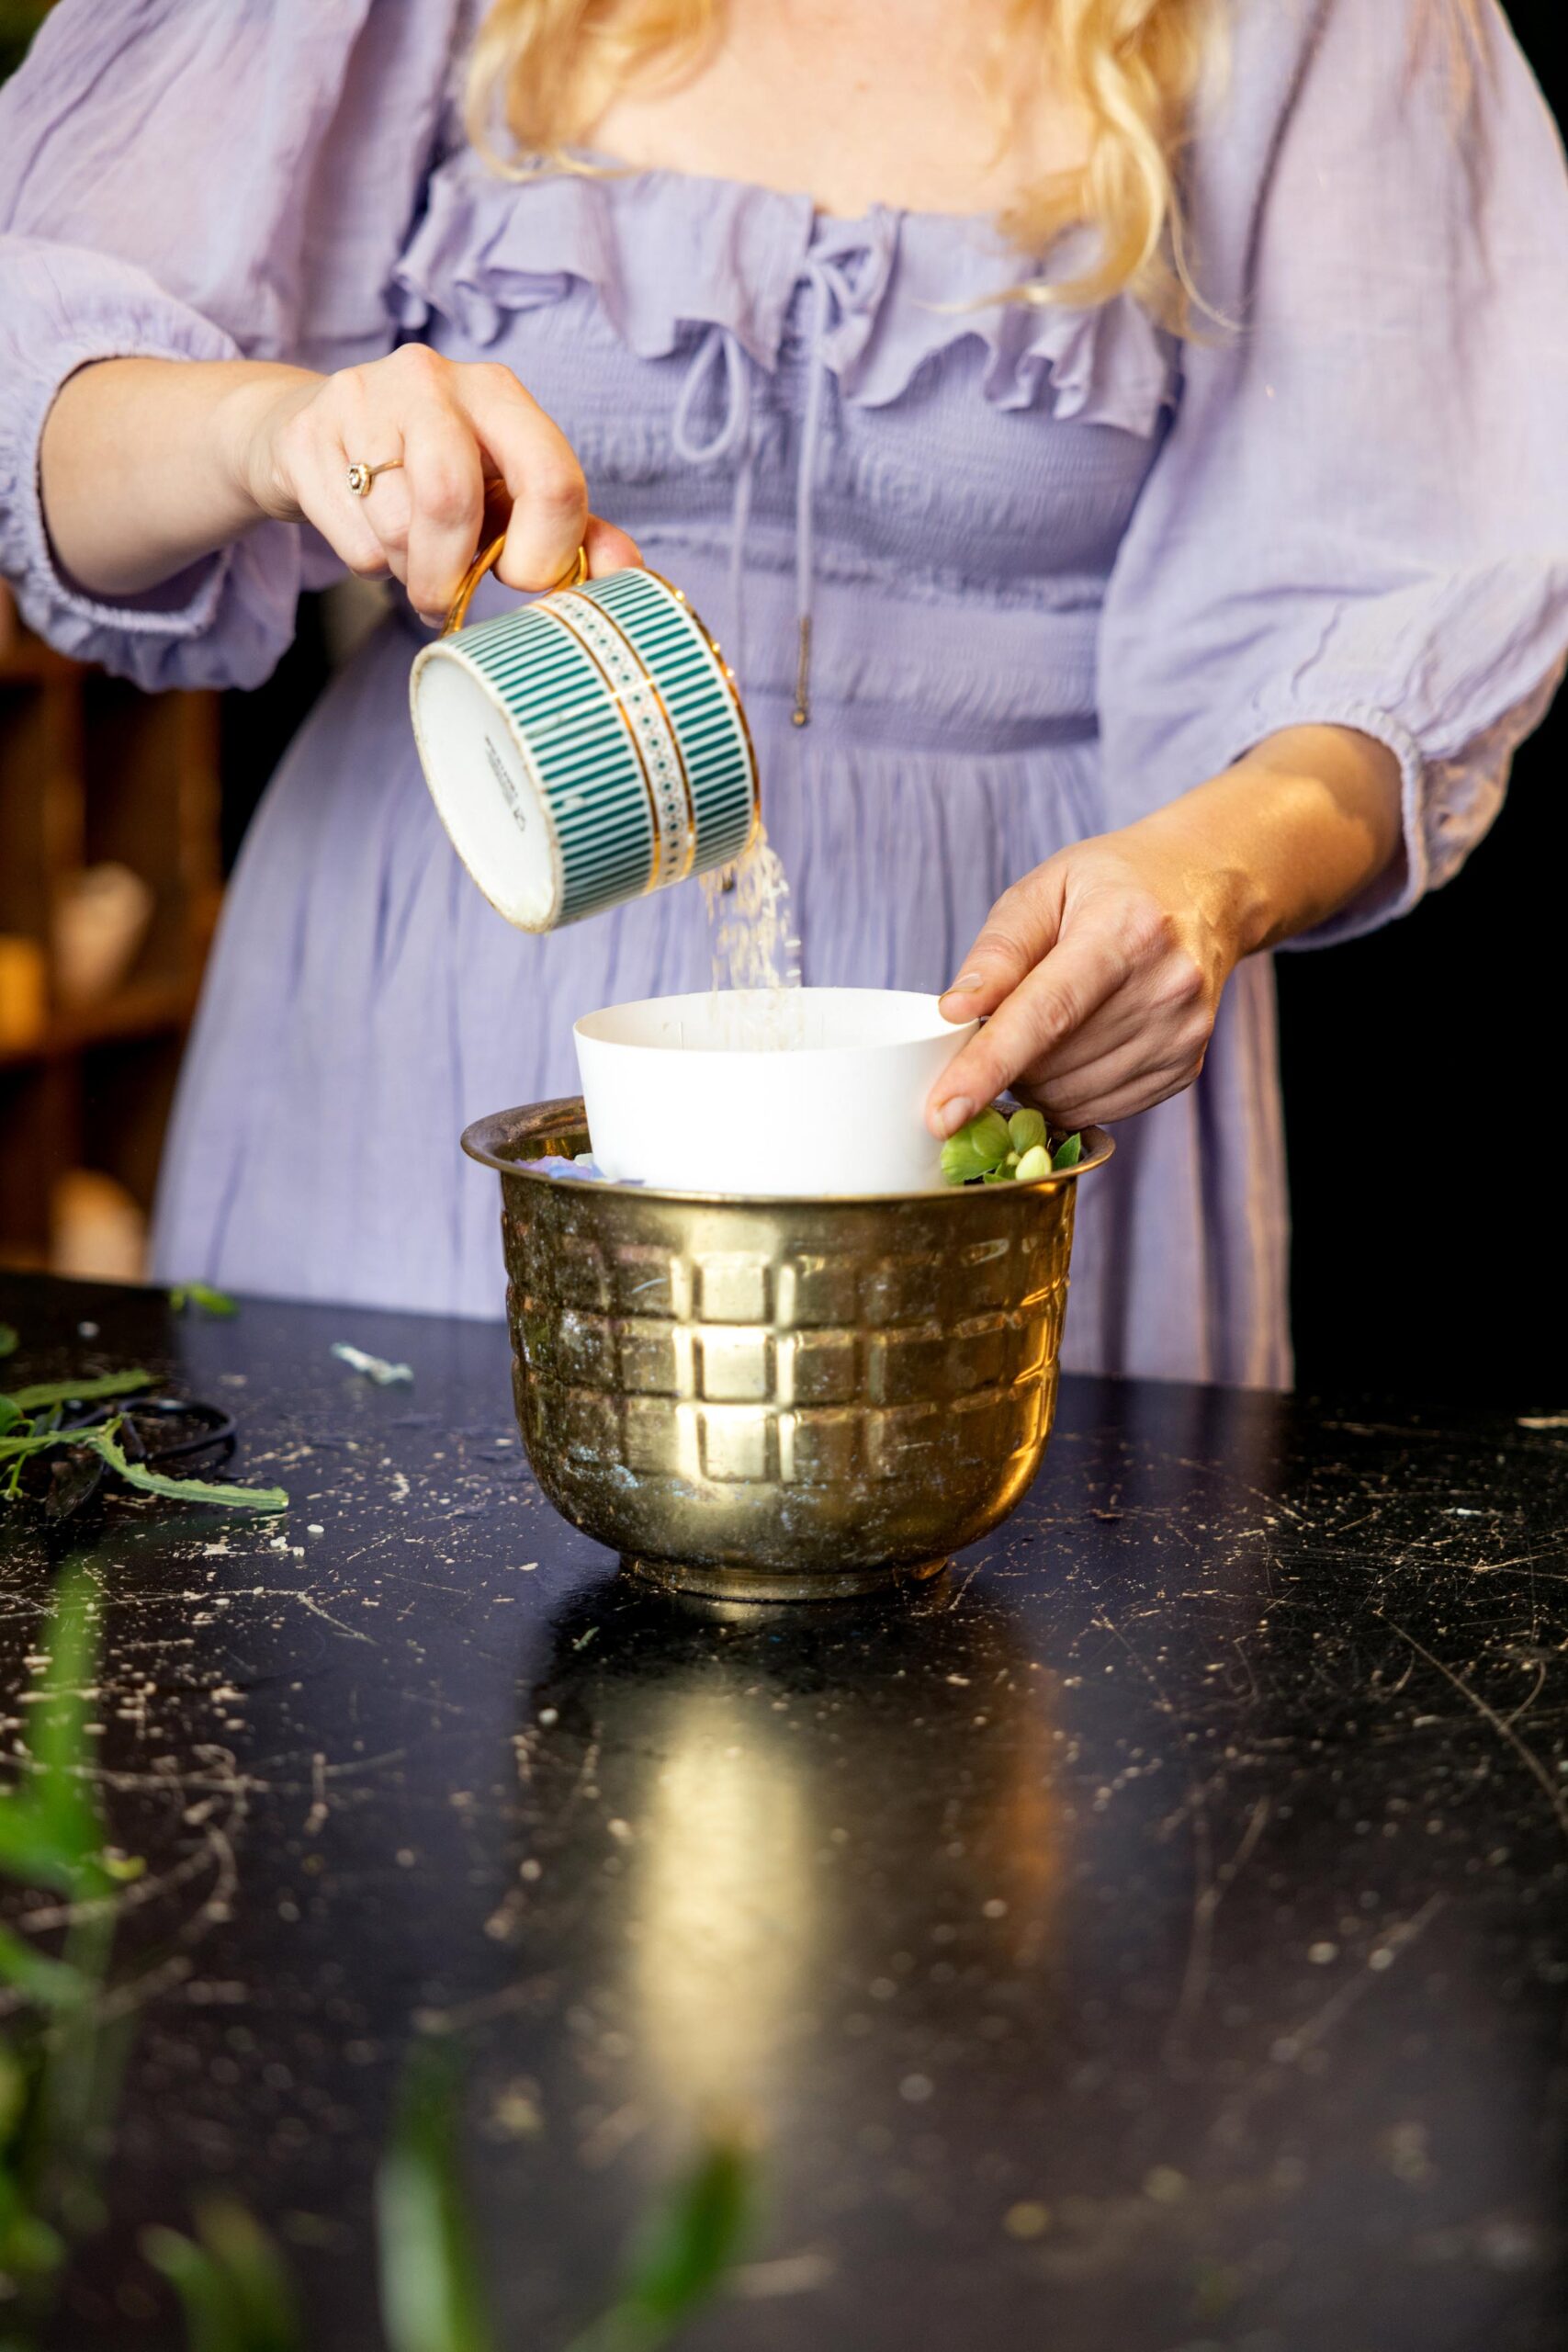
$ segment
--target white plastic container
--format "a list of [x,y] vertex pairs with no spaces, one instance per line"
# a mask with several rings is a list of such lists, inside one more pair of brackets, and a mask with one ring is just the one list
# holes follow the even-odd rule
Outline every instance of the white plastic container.
[[941,1145],[924,1126],[924,1106],[931,1085],[978,1025],[944,1021],[934,995],[848,988],[708,992],[644,1001],[591,1013],[575,1023],[575,1042],[593,1156],[605,1174],[673,1190],[760,1196],[865,1195],[941,1189]]

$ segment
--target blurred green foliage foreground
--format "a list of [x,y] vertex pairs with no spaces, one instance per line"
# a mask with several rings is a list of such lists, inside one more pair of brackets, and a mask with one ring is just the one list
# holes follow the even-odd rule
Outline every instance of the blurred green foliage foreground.
[[[97,1601],[86,1578],[68,1573],[60,1588],[10,1783],[0,1790],[0,1880],[31,1892],[16,1926],[0,1926],[0,2352],[32,2352],[61,2296],[73,2247],[107,2218],[99,2181],[113,2147],[114,2115],[137,2012],[134,1976],[116,1951],[121,1894],[142,1867],[111,1849],[97,1802],[87,1718],[96,1679]],[[469,2219],[459,2155],[460,2065],[451,2043],[427,2039],[413,2042],[392,2132],[376,2181],[381,2322],[388,2352],[505,2352],[491,2315],[482,2257]],[[646,2221],[609,2309],[564,2352],[656,2352],[718,2287],[744,2235],[751,2199],[751,2160],[736,2134],[713,2135],[690,2171]],[[190,2352],[311,2352],[285,2258],[259,2222],[231,2197],[197,2196],[192,2235],[164,2227],[145,2233],[142,2253],[175,2290],[185,2316]]]

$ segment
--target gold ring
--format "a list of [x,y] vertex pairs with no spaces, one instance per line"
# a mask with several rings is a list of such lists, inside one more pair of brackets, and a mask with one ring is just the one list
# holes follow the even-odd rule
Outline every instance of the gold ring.
[[360,498],[367,497],[377,477],[386,471],[401,469],[403,462],[400,458],[371,465],[362,461],[352,462],[347,469],[347,484],[352,493]]
[[[479,582],[497,561],[504,548],[506,534],[502,533],[479,550],[468,568],[443,623],[440,634],[445,637],[461,628]],[[581,545],[571,564],[546,594],[553,594],[581,586],[590,574],[585,547]]]

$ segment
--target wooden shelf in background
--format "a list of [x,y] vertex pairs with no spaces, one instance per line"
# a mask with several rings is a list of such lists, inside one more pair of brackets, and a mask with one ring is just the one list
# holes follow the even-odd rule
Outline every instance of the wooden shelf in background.
[[109,998],[74,1012],[58,1016],[40,1037],[28,1044],[0,1047],[0,1069],[76,1055],[108,1043],[174,1032],[184,1034],[193,1016],[198,989],[189,978],[172,981],[149,980],[121,989]]
[[203,693],[147,695],[65,658],[16,627],[14,616],[0,609],[0,931],[32,942],[48,963],[63,899],[83,868],[107,860],[130,866],[149,888],[152,913],[136,961],[113,994],[73,1011],[55,1001],[39,1035],[0,1049],[0,1265],[48,1265],[61,1179],[84,1167],[113,1175],[144,1212],[149,1210],[164,1123],[220,897],[217,697]]
[[9,644],[0,649],[0,685],[34,684],[46,679],[72,679],[82,675],[81,666],[36,638],[18,632]]

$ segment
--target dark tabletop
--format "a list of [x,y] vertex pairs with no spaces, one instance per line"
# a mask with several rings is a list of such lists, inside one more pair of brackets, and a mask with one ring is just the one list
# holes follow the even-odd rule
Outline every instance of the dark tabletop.
[[[203,2184],[229,2184],[273,2222],[306,2286],[316,2345],[377,2346],[369,2183],[412,2027],[446,2026],[467,2065],[467,2160],[505,2346],[556,2352],[599,2303],[627,2233],[715,2116],[744,2115],[757,2144],[762,2217],[729,2293],[681,2339],[699,2352],[1497,2352],[1568,2344],[1562,2298],[1568,2055],[1568,1418],[1344,1410],[1190,1387],[1068,1382],[1045,1468],[1014,1520],[915,1600],[714,1615],[640,1589],[550,1511],[520,1454],[499,1327],[249,1303],[232,1323],[172,1318],[158,1295],[8,1281],[0,1310],[23,1334],[11,1381],[140,1362],[236,1411],[243,1440],[231,1476],[287,1485],[289,1513],[269,1522],[159,1501],[111,1501],[78,1544],[105,1604],[96,1739],[115,1838],[150,1866],[123,1932],[148,1966],[104,2237],[78,2267],[61,2343],[74,2352],[180,2341],[135,2247],[147,2220],[182,2222]],[[1,1520],[7,1741],[64,1546],[19,1510]],[[412,1387],[375,1388],[328,1352],[343,1338],[413,1366]]]

